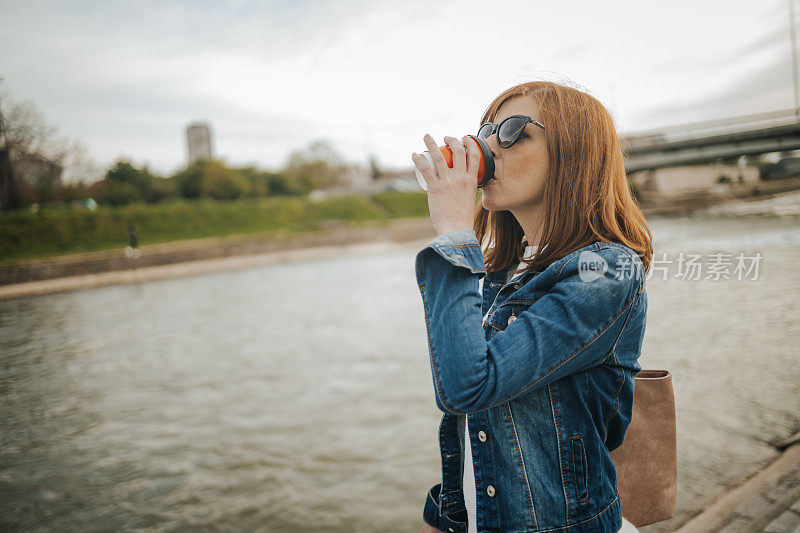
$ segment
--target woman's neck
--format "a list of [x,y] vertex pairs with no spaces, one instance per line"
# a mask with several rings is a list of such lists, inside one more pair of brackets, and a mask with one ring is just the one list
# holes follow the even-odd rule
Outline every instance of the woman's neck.
[[525,237],[524,238],[528,245],[539,245],[543,231],[542,210],[537,208],[533,210],[529,208],[521,212],[511,211],[523,229]]

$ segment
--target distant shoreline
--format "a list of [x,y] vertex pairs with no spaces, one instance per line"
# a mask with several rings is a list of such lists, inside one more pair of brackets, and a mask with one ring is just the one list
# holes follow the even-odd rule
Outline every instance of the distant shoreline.
[[[4,299],[118,284],[135,283],[285,262],[336,256],[341,254],[397,249],[399,245],[422,246],[436,235],[429,218],[423,217],[364,223],[341,223],[327,229],[301,234],[283,234],[267,239],[255,239],[246,235],[184,241],[141,247],[141,258],[134,260],[126,257],[122,249],[25,261],[0,267],[0,299]],[[763,191],[757,196],[723,197],[700,196],[665,199],[644,208],[645,216],[680,216],[695,213],[737,213],[736,206],[744,206],[777,197],[789,197],[798,188],[785,188],[791,183],[785,182],[783,190]]]
[[38,295],[112,285],[137,283],[239,269],[256,267],[287,262],[319,259],[341,256],[344,252],[358,254],[371,252],[380,253],[403,247],[424,246],[428,238],[407,243],[385,242],[358,243],[346,245],[330,246],[317,246],[309,248],[279,251],[256,255],[249,255],[181,262],[167,265],[105,272],[97,274],[64,277],[9,285],[0,286],[0,300],[24,296]]
[[363,253],[369,251],[387,251],[407,243],[421,246],[436,235],[429,218],[394,219],[383,223],[344,224],[337,228],[265,240],[247,240],[241,236],[237,238],[202,239],[141,247],[141,257],[137,260],[127,258],[123,249],[27,261],[17,265],[3,267],[7,273],[13,268],[18,269],[14,274],[19,278],[27,275],[29,279],[15,283],[0,284],[0,299],[4,299],[118,284],[134,283],[293,261],[298,261],[336,256],[346,253]]

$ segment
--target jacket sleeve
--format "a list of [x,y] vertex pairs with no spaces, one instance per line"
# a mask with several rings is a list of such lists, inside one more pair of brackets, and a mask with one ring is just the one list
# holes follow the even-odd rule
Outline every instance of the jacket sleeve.
[[438,483],[429,489],[423,509],[423,519],[426,523],[439,530],[444,532],[457,531],[467,531],[468,525],[468,516],[465,508],[455,511],[448,512],[442,509],[441,487],[441,483]]
[[469,269],[471,273],[479,275],[478,280],[485,275],[486,271],[482,253],[475,231],[471,229],[456,229],[440,234],[427,244],[423,252],[429,249],[434,251],[441,257],[455,266]]
[[643,266],[639,258],[616,247],[607,247],[595,251],[607,264],[607,268],[591,282],[580,268],[578,252],[561,265],[551,290],[533,303],[503,330],[497,332],[487,343],[482,325],[481,302],[478,281],[486,272],[479,244],[473,230],[471,239],[448,245],[444,233],[417,254],[415,267],[417,280],[422,297],[427,329],[430,360],[437,407],[445,413],[462,414],[489,408],[524,393],[532,388],[544,386],[563,377],[599,365],[611,350],[622,328],[631,305],[644,289]]

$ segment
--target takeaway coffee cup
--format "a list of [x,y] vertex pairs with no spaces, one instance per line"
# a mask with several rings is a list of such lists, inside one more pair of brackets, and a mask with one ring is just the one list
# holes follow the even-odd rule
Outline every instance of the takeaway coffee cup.
[[[472,135],[468,136],[476,141],[480,149],[480,158],[476,186],[481,189],[490,179],[494,178],[494,172],[495,168],[493,155],[490,147],[484,140]],[[449,146],[438,146],[449,168],[453,168],[453,156],[452,151]],[[415,166],[415,171],[418,183],[423,190],[427,190],[427,185],[423,176],[419,169]],[[435,165],[430,152],[426,150],[421,155],[426,158],[431,167],[435,170]]]

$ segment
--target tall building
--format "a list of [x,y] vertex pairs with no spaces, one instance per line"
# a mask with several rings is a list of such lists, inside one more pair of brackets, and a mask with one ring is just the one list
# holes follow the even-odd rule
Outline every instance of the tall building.
[[207,122],[193,122],[187,126],[186,131],[188,154],[188,161],[190,164],[200,159],[208,160],[213,159],[214,155],[211,129],[211,125]]

